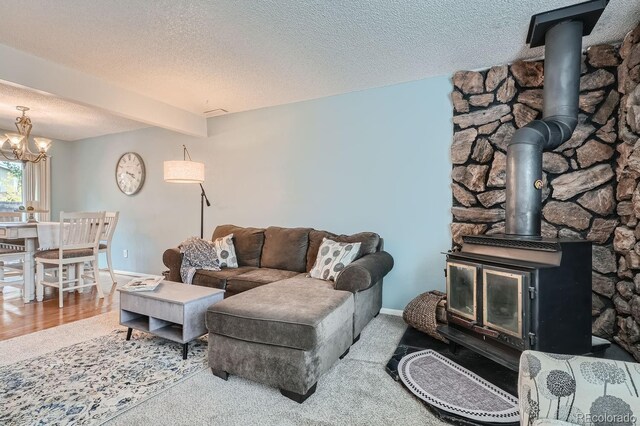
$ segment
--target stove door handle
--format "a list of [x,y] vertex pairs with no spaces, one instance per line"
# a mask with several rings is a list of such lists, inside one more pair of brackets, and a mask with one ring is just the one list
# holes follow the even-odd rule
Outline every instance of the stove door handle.
[[494,338],[498,338],[500,334],[499,332],[483,327],[477,325],[477,321],[470,321],[456,316],[450,315],[448,321],[454,323],[474,332],[487,336]]
[[476,332],[480,334],[495,338],[498,338],[500,334],[499,332],[489,329],[482,327],[477,326],[473,326],[472,331]]
[[459,317],[451,315],[449,318],[449,321],[456,324],[464,327],[471,330],[475,327],[476,327],[477,322],[475,321],[469,321]]

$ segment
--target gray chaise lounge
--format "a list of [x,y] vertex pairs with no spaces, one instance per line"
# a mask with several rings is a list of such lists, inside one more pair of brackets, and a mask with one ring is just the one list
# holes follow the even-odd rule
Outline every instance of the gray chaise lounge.
[[[393,267],[393,258],[383,250],[383,240],[376,233],[362,233],[349,236],[341,236],[308,228],[241,228],[230,224],[215,228],[213,239],[234,233],[234,242],[239,268],[219,271],[198,271],[194,279],[195,284],[226,289],[226,299],[208,308],[206,319],[209,332],[209,363],[215,375],[226,379],[229,373],[279,388],[284,395],[301,403],[314,392],[318,378],[332,366],[338,358],[346,354],[351,344],[358,340],[361,331],[380,311],[382,300],[382,279]],[[311,278],[307,274],[313,266],[323,237],[346,242],[360,242],[362,256],[345,268],[335,282]],[[178,249],[168,249],[163,258],[166,266],[170,268],[169,280],[180,281],[179,270],[181,259]]]

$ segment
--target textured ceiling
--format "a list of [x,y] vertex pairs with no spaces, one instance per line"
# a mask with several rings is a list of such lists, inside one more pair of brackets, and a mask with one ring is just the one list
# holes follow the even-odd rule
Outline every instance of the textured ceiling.
[[27,106],[31,109],[26,114],[31,118],[33,127],[31,132],[33,136],[44,136],[52,139],[69,141],[107,134],[127,131],[147,127],[143,124],[115,116],[95,109],[72,103],[50,95],[24,88],[0,83],[0,129],[15,131],[15,119],[22,113],[16,110],[17,105]]
[[[523,45],[531,14],[579,2],[571,0],[308,0],[231,0],[221,1],[189,0],[120,0],[98,1],[74,0],[3,0],[0,6],[0,43],[10,46],[105,79],[126,88],[194,112],[220,108],[235,112],[446,74],[458,69],[473,69],[540,55],[540,50],[530,51]],[[585,39],[585,45],[620,40],[640,19],[640,2],[636,0],[612,0],[592,36]]]

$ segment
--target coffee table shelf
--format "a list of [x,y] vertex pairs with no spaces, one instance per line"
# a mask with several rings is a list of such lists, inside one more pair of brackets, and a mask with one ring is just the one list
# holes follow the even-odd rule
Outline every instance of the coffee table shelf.
[[153,334],[166,339],[174,341],[177,341],[182,338],[183,331],[181,325],[177,324],[172,324],[156,329],[152,330]]
[[120,324],[129,328],[132,328],[137,330],[142,331],[148,332],[149,330],[148,317],[140,317],[126,321],[121,321]]
[[188,348],[188,342],[207,333],[205,322],[205,314],[208,307],[224,298],[224,290],[210,288],[167,281],[163,281],[153,292],[135,292],[120,290],[120,324],[128,328],[127,339],[129,341],[133,329],[145,332],[179,343],[183,345],[183,358],[186,359]]

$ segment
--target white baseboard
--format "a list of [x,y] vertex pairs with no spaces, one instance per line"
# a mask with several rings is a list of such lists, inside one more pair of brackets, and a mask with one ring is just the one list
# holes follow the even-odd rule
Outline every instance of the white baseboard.
[[386,308],[381,308],[380,313],[390,315],[396,316],[400,316],[400,318],[403,314],[403,310],[390,309]]
[[[128,271],[118,270],[114,270],[114,273],[118,275],[128,276],[137,277],[145,275],[149,275],[148,274],[144,274],[137,272]],[[103,271],[108,271],[107,267],[99,270]]]

